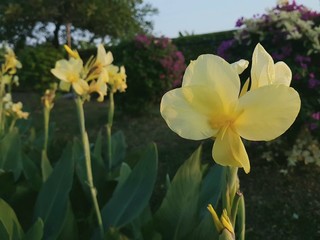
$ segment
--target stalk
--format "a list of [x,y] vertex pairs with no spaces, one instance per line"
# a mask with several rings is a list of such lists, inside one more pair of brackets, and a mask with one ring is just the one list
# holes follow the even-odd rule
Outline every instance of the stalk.
[[108,149],[108,155],[109,163],[108,161],[109,167],[109,171],[111,170],[112,166],[112,138],[111,140],[112,133],[112,129],[114,114],[114,107],[115,109],[114,102],[114,94],[111,90],[109,96],[109,108],[108,117],[108,121],[106,125],[107,131]]
[[82,140],[84,152],[86,168],[87,178],[89,188],[97,220],[98,226],[100,231],[100,235],[101,239],[104,239],[104,232],[101,214],[97,199],[97,191],[95,187],[94,188],[91,160],[89,142],[87,133],[85,127],[85,120],[83,106],[83,102],[80,96],[77,96],[76,101],[77,110],[79,122],[79,124]]

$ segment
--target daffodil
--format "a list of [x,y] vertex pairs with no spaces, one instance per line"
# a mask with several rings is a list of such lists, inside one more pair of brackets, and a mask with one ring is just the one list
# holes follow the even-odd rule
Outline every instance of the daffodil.
[[254,50],[252,58],[251,79],[251,90],[260,87],[273,84],[282,84],[288,86],[290,86],[292,75],[290,68],[282,61],[275,63],[272,58],[264,48],[261,44],[257,44]]
[[21,102],[16,102],[18,103],[12,103],[11,106],[11,113],[13,116],[14,117],[18,119],[27,119],[29,115],[29,113],[28,112],[24,112],[22,111],[23,105]]
[[81,95],[86,94],[89,89],[89,85],[86,81],[82,79],[81,74],[83,68],[83,64],[81,59],[70,58],[69,60],[62,59],[62,60],[57,61],[54,69],[51,69],[51,73],[59,79],[61,80],[60,85],[60,89],[65,91],[69,91],[70,90],[70,86],[72,86],[75,92],[79,95]]
[[212,157],[219,164],[226,166],[243,167],[247,174],[250,170],[250,162],[241,138],[254,141],[271,140],[283,134],[291,125],[294,121],[300,109],[300,99],[298,93],[292,88],[282,84],[268,85],[264,86],[248,91],[239,98],[240,88],[240,81],[238,73],[233,66],[220,57],[208,54],[199,56],[197,60],[191,62],[187,68],[183,78],[182,87],[170,91],[165,94],[161,100],[160,111],[168,126],[175,132],[182,137],[187,139],[198,140],[210,138],[214,138],[215,140],[212,151]]

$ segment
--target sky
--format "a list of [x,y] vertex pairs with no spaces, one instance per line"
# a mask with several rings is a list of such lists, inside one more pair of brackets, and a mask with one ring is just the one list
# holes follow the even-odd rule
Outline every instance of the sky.
[[[250,18],[255,14],[262,14],[266,12],[266,10],[276,6],[277,0],[145,0],[158,9],[159,13],[151,17],[154,24],[154,34],[157,36],[164,36],[172,38],[179,36],[179,31],[184,34],[199,34],[216,32],[234,29],[236,21],[241,17]],[[302,4],[315,11],[320,11],[320,0],[296,0],[297,4]]]

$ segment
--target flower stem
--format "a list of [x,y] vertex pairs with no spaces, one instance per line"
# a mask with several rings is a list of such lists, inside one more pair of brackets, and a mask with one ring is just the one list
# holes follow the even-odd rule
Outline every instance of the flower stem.
[[50,113],[50,109],[46,107],[43,108],[44,120],[44,137],[43,150],[47,153],[48,140],[49,132],[49,123]]
[[[2,74],[0,76],[0,136],[1,136],[4,130],[5,125],[4,124],[4,120],[3,115],[4,117],[3,110],[3,105],[4,89],[4,80],[1,78],[3,77]],[[0,72],[1,73],[1,70]]]
[[109,97],[109,108],[108,117],[108,121],[106,125],[107,131],[108,149],[108,158],[109,162],[108,163],[109,171],[111,170],[112,166],[112,138],[111,140],[112,133],[112,129],[114,114],[114,107],[115,109],[114,102],[114,96],[113,92],[110,92]]
[[86,168],[88,185],[89,187],[92,200],[100,232],[100,235],[101,239],[104,239],[104,232],[101,214],[97,199],[97,191],[95,187],[94,188],[91,160],[89,142],[87,133],[85,129],[85,120],[83,106],[83,102],[80,96],[77,96],[76,100],[77,110],[79,121],[80,130],[81,134],[84,152]]

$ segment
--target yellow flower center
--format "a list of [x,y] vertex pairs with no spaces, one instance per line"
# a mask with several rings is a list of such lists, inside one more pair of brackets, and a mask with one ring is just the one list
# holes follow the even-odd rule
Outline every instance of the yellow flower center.
[[72,83],[77,82],[79,78],[79,76],[75,73],[69,73],[67,76],[68,81]]

